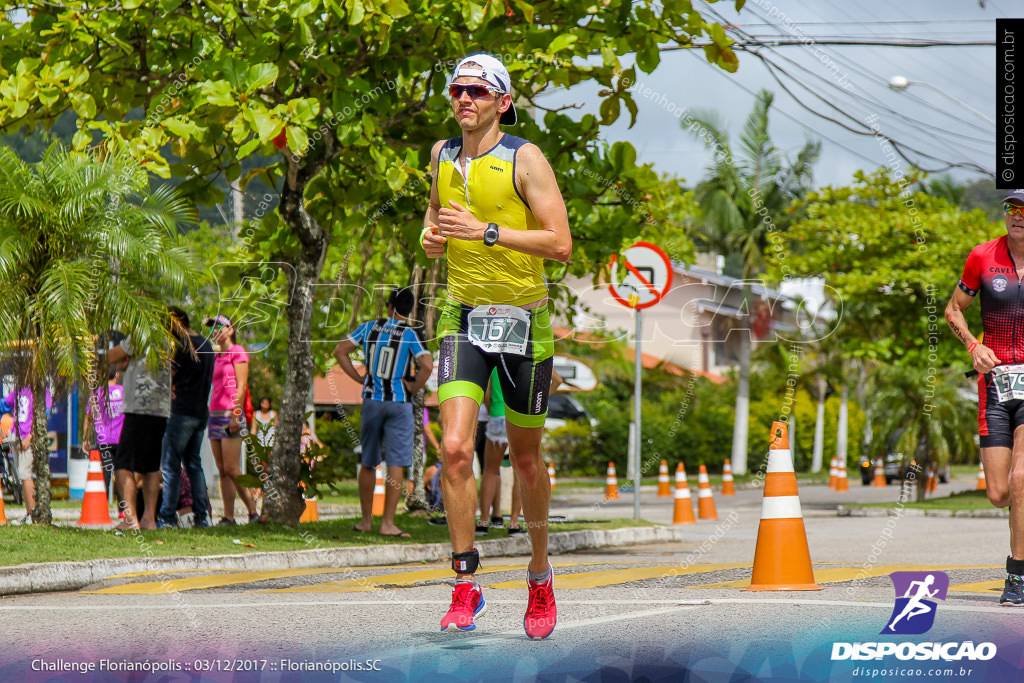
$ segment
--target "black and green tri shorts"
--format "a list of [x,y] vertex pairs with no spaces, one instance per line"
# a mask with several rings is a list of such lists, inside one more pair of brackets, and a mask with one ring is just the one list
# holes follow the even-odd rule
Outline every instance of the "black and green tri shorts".
[[469,340],[469,316],[475,307],[447,299],[443,307],[437,329],[440,344],[438,378],[438,393],[440,403],[452,397],[463,396],[482,402],[485,390],[493,369],[497,368],[498,377],[506,406],[506,420],[512,424],[522,427],[542,427],[546,417],[554,350],[553,334],[547,304],[525,312],[531,320],[525,338],[525,354],[486,351]]

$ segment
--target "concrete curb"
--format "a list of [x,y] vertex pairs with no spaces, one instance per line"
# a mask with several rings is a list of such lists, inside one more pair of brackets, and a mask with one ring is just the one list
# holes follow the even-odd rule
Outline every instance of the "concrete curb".
[[976,510],[958,510],[905,508],[899,509],[895,507],[887,508],[846,507],[841,505],[837,509],[836,515],[842,517],[881,517],[892,516],[958,518],[1009,518],[1009,510],[997,508]]
[[[156,572],[150,580],[164,580],[163,574],[184,570],[212,570],[223,569],[258,570],[325,568],[343,566],[370,566],[413,562],[446,560],[450,558],[450,546],[446,543],[429,544],[364,546],[227,555],[195,556],[146,557],[29,564],[0,569],[0,596],[31,593],[77,590],[115,575],[139,572]],[[589,549],[679,541],[683,540],[683,530],[671,527],[654,526],[604,530],[595,529],[551,533],[549,537],[549,552],[557,554]],[[477,542],[477,547],[484,556],[526,555],[530,552],[529,539],[525,535]],[[146,552],[144,540],[139,543],[141,552]]]

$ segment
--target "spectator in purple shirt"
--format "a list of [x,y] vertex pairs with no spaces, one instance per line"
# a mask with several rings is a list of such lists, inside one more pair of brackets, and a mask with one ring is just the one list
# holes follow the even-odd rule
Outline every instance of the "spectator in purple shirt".
[[108,376],[108,383],[106,387],[97,387],[88,406],[83,427],[82,449],[86,453],[90,453],[90,428],[95,422],[96,444],[101,455],[106,489],[110,491],[111,476],[114,468],[113,457],[119,442],[124,421],[123,402],[123,388],[119,381],[119,370],[111,365]]
[[[33,395],[30,388],[25,387],[11,392],[0,402],[0,413],[13,411],[15,423],[8,438],[12,440],[12,449],[15,459],[19,477],[21,479],[27,515],[11,523],[16,524],[27,524],[32,522],[31,511],[34,507],[34,474],[32,456]],[[45,395],[46,413],[48,417],[52,406],[52,393],[48,387]]]

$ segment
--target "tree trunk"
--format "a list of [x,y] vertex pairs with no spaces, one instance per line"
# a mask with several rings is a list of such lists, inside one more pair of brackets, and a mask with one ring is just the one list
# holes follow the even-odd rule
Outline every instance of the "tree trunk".
[[[414,430],[412,466],[410,475],[413,482],[413,491],[406,498],[406,509],[411,512],[418,512],[426,513],[428,509],[423,480],[423,472],[425,468],[425,439],[424,426],[422,418],[424,407],[425,389],[416,393],[413,398]],[[416,303],[408,320],[411,326],[422,320],[424,308],[422,304],[424,269],[417,264],[412,271],[409,285],[414,293]]]
[[314,285],[318,280],[328,246],[328,237],[306,210],[303,196],[306,182],[313,171],[308,169],[301,173],[292,165],[282,191],[279,214],[300,241],[301,247],[289,275],[292,294],[286,312],[288,323],[288,356],[280,415],[275,442],[270,456],[263,513],[270,521],[295,526],[305,507],[299,486],[300,472],[300,440],[314,367],[310,342]]
[[741,332],[740,341],[739,374],[735,407],[735,417],[731,460],[735,473],[746,475],[748,471],[747,455],[749,408],[749,388],[751,344],[749,328]]
[[52,502],[51,475],[49,464],[49,450],[47,440],[46,391],[46,378],[39,375],[32,383],[33,402],[32,449],[33,470],[35,474],[35,504],[32,510],[32,519],[35,524],[50,525],[52,521],[51,500]]
[[837,455],[840,467],[847,467],[848,439],[848,388],[845,383],[841,387],[841,399],[839,411],[837,437]]
[[811,472],[816,473],[822,470],[825,414],[825,395],[827,388],[827,382],[823,375],[818,375],[818,384],[817,408],[814,438]]

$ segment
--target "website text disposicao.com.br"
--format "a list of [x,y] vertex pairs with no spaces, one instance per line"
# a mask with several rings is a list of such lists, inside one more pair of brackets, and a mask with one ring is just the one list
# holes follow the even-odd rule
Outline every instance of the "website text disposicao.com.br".
[[975,671],[977,667],[963,666],[927,668],[903,667],[898,666],[886,667],[871,667],[863,666],[853,669],[851,673],[854,677],[871,679],[876,678],[883,678],[901,680],[916,680],[926,678],[939,678],[947,680],[955,678],[970,678]]

